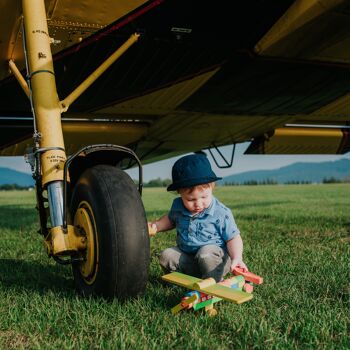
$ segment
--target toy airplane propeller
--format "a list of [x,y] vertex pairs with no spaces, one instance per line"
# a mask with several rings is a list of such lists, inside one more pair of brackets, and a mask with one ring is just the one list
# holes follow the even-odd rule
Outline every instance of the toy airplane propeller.
[[206,312],[212,316],[217,314],[217,312],[212,305],[220,300],[224,300],[240,304],[252,299],[253,283],[260,284],[263,282],[263,278],[250,272],[243,272],[243,270],[239,268],[235,268],[233,272],[235,276],[229,278],[217,283],[213,278],[201,279],[177,272],[173,272],[162,276],[162,279],[166,281],[192,290],[191,292],[187,293],[180,303],[171,309],[171,313],[175,314],[184,309],[192,308],[196,310],[204,307]]

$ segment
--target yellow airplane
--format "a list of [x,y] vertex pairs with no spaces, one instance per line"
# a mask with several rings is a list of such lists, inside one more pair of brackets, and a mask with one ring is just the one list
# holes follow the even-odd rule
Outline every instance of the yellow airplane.
[[[37,203],[42,234],[49,254],[59,263],[72,265],[77,289],[82,293],[124,298],[144,292],[148,277],[149,255],[149,241],[146,218],[141,198],[142,180],[142,164],[185,153],[248,141],[252,141],[247,154],[343,154],[350,150],[349,132],[350,116],[350,6],[348,0],[250,0],[203,2],[184,0],[83,0],[0,0],[0,156],[25,155],[31,166],[36,185]],[[139,184],[138,189],[123,169],[139,167]],[[226,167],[232,165],[232,160],[223,158]]]

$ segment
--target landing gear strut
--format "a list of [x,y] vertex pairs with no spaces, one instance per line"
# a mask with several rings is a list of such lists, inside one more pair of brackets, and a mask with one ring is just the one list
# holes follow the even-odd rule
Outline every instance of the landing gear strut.
[[[30,100],[34,121],[34,148],[29,157],[37,187],[37,207],[39,211],[41,232],[44,236],[48,254],[60,263],[72,263],[74,277],[78,291],[85,295],[97,295],[124,298],[142,293],[146,285],[149,262],[149,241],[145,214],[139,192],[135,184],[126,173],[116,167],[119,161],[103,163],[98,157],[86,166],[81,174],[74,173],[75,181],[69,181],[68,163],[65,151],[61,121],[61,114],[112,64],[134,43],[138,40],[139,35],[135,33],[63,101],[59,101],[56,86],[45,7],[45,0],[22,0],[23,16],[23,47],[25,55],[28,79],[26,83],[13,61],[9,61],[9,66]],[[130,153],[138,160],[131,150],[119,147],[119,152]],[[143,181],[140,177],[139,190]],[[52,222],[49,228],[48,221]]]

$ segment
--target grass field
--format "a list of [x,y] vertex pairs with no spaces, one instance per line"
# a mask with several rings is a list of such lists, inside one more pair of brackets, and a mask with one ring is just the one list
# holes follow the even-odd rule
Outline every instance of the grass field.
[[[264,277],[264,284],[255,288],[253,300],[239,306],[225,302],[216,303],[219,312],[216,317],[207,317],[203,310],[183,312],[174,317],[170,312],[171,307],[178,303],[185,292],[183,288],[166,285],[160,282],[161,271],[158,265],[157,258],[161,250],[174,244],[175,232],[160,234],[151,240],[151,251],[152,257],[149,283],[145,296],[121,304],[116,301],[110,302],[100,299],[84,299],[75,295],[70,268],[57,265],[45,255],[42,238],[37,233],[38,226],[33,192],[0,192],[0,349],[150,349],[154,348],[207,349],[350,349],[349,331],[350,327],[349,287],[350,275],[350,185],[333,185],[246,186],[219,188],[215,189],[215,195],[232,209],[245,244],[245,261],[252,271]],[[146,189],[143,196],[148,219],[153,219],[167,212],[174,195],[166,193],[165,189]]]

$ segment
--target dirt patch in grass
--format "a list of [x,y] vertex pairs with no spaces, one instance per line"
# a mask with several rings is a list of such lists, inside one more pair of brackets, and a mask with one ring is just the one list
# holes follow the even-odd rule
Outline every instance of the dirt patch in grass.
[[2,348],[7,349],[16,349],[29,348],[30,346],[30,341],[28,336],[21,334],[19,334],[13,331],[9,330],[10,331],[0,331],[0,339],[2,346]]

